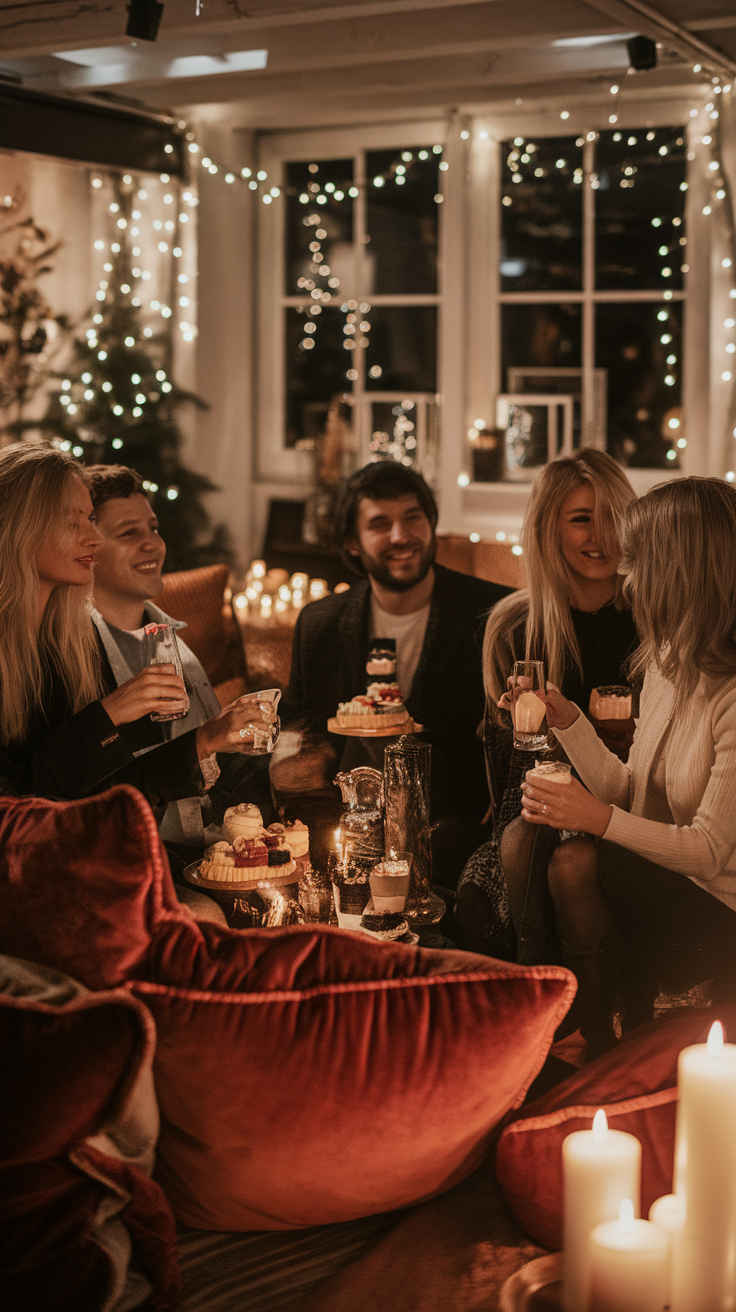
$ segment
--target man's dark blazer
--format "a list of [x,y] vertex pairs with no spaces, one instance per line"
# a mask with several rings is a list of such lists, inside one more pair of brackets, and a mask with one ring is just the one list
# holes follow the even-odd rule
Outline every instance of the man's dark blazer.
[[[513,589],[465,575],[435,564],[435,581],[424,642],[407,707],[414,719],[425,727],[421,737],[432,744],[432,795],[434,816],[464,813],[481,819],[489,804],[482,744],[475,733],[485,711],[482,671],[482,643],[486,617],[494,604]],[[331,741],[338,761],[345,741],[326,732],[326,720],[335,714],[338,704],[365,690],[370,616],[370,583],[366,577],[346,591],[307,605],[299,617],[294,634],[290,683],[281,706],[283,724],[301,726]]]

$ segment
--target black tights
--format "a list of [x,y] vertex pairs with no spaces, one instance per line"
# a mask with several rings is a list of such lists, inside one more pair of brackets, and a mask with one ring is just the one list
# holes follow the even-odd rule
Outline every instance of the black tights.
[[[573,971],[578,981],[578,996],[572,1013],[588,1043],[590,1056],[609,1049],[615,1041],[612,1024],[613,1007],[615,996],[614,937],[610,918],[599,881],[596,841],[585,837],[571,837],[554,847],[547,859],[546,884],[553,906],[558,950],[564,964]],[[548,830],[533,826],[520,818],[507,825],[501,841],[502,864],[508,887],[510,910],[520,945],[528,942],[529,920],[534,913],[530,903],[530,865],[542,856],[539,847],[553,837]]]
[[[736,912],[683,875],[666,869],[608,841],[574,837],[560,842],[552,851],[547,864],[547,886],[553,906],[560,956],[578,979],[579,992],[574,1006],[580,1028],[592,1055],[611,1046],[614,1040],[611,1021],[617,991],[623,1014],[624,1031],[652,1018],[654,1001],[661,988],[677,993],[712,979],[716,1001],[736,1001]],[[501,842],[502,863],[508,887],[511,914],[520,944],[524,943],[529,913],[529,874],[536,846],[555,839],[545,827],[530,826],[520,818],[508,825]]]

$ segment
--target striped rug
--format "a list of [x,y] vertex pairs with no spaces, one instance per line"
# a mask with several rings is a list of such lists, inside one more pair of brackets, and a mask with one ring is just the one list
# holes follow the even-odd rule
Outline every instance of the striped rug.
[[393,1212],[335,1225],[286,1232],[222,1233],[181,1229],[179,1239],[184,1295],[179,1312],[272,1312],[286,1308],[300,1297],[310,1292],[322,1281],[338,1273],[384,1236],[405,1216],[406,1212]]

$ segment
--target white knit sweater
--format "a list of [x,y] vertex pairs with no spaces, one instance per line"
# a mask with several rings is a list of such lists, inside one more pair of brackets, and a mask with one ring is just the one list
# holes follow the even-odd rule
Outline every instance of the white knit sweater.
[[[668,869],[685,874],[736,911],[736,677],[723,681],[702,679],[684,708],[674,713],[675,692],[671,684],[654,669],[646,674],[641,699],[641,714],[627,765],[607,750],[583,714],[568,729],[555,731],[579,776],[597,799],[615,808],[604,837]],[[650,785],[660,743],[662,747],[658,774],[664,773],[666,798],[674,825],[653,818],[657,793]]]

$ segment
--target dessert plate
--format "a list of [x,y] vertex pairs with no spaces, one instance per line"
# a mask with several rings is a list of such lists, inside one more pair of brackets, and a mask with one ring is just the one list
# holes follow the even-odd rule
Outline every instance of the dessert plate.
[[371,728],[363,729],[356,727],[345,727],[338,724],[337,717],[330,717],[327,722],[327,728],[329,732],[342,736],[365,738],[396,737],[406,734],[417,733],[423,731],[423,725],[416,723],[409,717],[398,725],[394,725],[383,728]]
[[183,873],[185,878],[190,884],[210,892],[232,892],[257,890],[258,888],[281,887],[295,882],[296,863],[292,861],[286,865],[279,867],[272,867],[275,874],[248,881],[212,881],[200,878],[199,873],[201,862],[192,863],[185,868]]
[[562,1312],[562,1279],[563,1273],[561,1252],[544,1255],[528,1263],[515,1273],[505,1282],[500,1295],[500,1312]]

